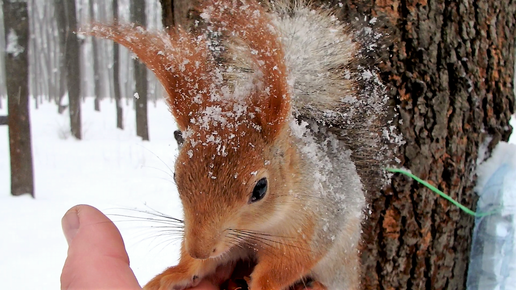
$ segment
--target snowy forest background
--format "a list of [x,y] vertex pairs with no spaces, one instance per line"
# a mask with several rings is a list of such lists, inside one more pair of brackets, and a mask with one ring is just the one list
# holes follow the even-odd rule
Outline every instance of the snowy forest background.
[[[92,37],[80,37],[80,63],[82,140],[77,140],[71,136],[65,73],[63,67],[65,56],[59,44],[59,33],[55,3],[64,1],[28,0],[30,30],[29,49],[29,64],[30,116],[34,173],[34,198],[27,194],[17,197],[11,195],[9,144],[8,126],[0,126],[0,278],[4,289],[60,289],[59,276],[66,257],[67,246],[61,230],[61,218],[68,209],[77,204],[90,204],[102,210],[116,222],[124,237],[134,271],[142,284],[164,269],[177,261],[179,235],[164,235],[160,230],[144,224],[136,218],[125,218],[117,215],[139,216],[133,209],[158,210],[181,218],[182,212],[170,170],[177,153],[173,132],[177,128],[162,98],[162,89],[152,73],[147,73],[148,95],[148,122],[151,142],[145,142],[136,135],[134,60],[130,52],[123,47],[119,47],[119,85],[122,101],[118,108],[114,99],[114,42],[97,39],[95,51]],[[75,0],[78,28],[92,21],[111,22],[113,18],[113,1],[97,0]],[[144,6],[148,28],[161,29],[161,8],[158,0],[117,0],[119,22],[130,22],[131,2]],[[0,116],[6,116],[8,111],[4,54],[6,47],[3,12],[0,8],[0,107]],[[117,112],[123,110],[122,130],[117,128]],[[94,71],[95,57],[98,66]]]
[[[143,214],[133,210],[158,211],[180,218],[182,213],[172,176],[172,168],[177,149],[173,134],[176,127],[162,97],[162,89],[152,73],[147,73],[146,78],[149,106],[148,111],[149,143],[136,135],[136,84],[133,56],[124,48],[120,46],[118,84],[114,76],[114,42],[84,37],[80,38],[80,65],[82,125],[82,141],[71,137],[69,116],[67,111],[68,101],[63,61],[65,56],[59,44],[59,32],[55,3],[71,0],[28,0],[30,31],[29,49],[30,91],[30,107],[35,187],[35,200],[29,196],[11,197],[8,126],[0,126],[0,276],[2,287],[8,289],[59,289],[59,277],[66,255],[67,246],[61,231],[60,218],[74,204],[86,203],[97,207],[113,219],[122,232],[134,270],[139,281],[143,284],[166,267],[176,263],[180,236],[176,233],[168,233],[137,218]],[[115,14],[121,22],[130,22],[131,2],[145,7],[146,27],[161,29],[161,7],[157,0],[75,0],[78,28],[92,21],[110,22]],[[7,116],[7,101],[4,58],[0,56],[0,116]],[[0,55],[4,55],[5,41],[2,12],[0,9]],[[123,130],[117,129],[116,114],[120,108],[123,112]],[[114,98],[116,86],[120,88],[122,103],[117,106]],[[114,1],[118,4],[117,12],[113,11]],[[514,134],[511,142],[516,143]]]
[[[67,104],[65,75],[62,68],[63,62],[63,49],[59,44],[59,32],[56,14],[55,2],[46,0],[28,0],[30,31],[29,47],[30,95],[36,100],[36,105],[45,101],[50,101],[63,106]],[[81,85],[81,95],[82,99],[97,94],[98,99],[108,99],[114,96],[113,52],[115,44],[111,41],[89,37],[79,37],[80,41]],[[81,27],[93,21],[108,23],[113,22],[113,1],[95,0],[76,0],[77,27]],[[119,75],[120,79],[119,83],[121,94],[127,103],[134,99],[135,88],[133,55],[126,49],[120,46],[119,66],[120,70]],[[147,22],[146,26],[152,29],[162,29],[161,6],[158,0],[135,1],[145,8]],[[150,101],[156,102],[162,95],[161,87],[153,74],[147,73]],[[130,23],[130,0],[118,0],[117,21]],[[4,57],[0,61],[0,106],[5,106],[6,99],[5,72]],[[0,11],[0,54],[4,54],[6,45],[4,31],[3,11]],[[98,68],[94,70],[94,63],[98,62]],[[94,51],[94,40],[96,48]]]

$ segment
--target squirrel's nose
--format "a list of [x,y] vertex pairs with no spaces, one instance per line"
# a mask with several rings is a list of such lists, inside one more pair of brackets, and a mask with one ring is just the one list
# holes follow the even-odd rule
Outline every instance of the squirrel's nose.
[[196,227],[191,226],[187,226],[185,230],[185,237],[184,243],[186,252],[194,259],[209,259],[216,251],[217,245],[219,242],[220,238],[217,231],[210,227],[206,227],[206,222],[198,222],[194,220],[192,224]]
[[194,247],[196,246],[189,248],[188,252],[191,257],[195,259],[206,259],[210,258],[211,253],[214,251],[213,249],[200,247]]

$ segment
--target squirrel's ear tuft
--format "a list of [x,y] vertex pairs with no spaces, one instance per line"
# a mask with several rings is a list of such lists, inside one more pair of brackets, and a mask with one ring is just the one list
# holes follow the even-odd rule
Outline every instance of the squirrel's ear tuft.
[[269,16],[261,5],[254,1],[244,1],[210,0],[205,5],[204,14],[209,18],[211,22],[223,32],[228,34],[230,39],[232,38],[239,42],[244,44],[250,53],[246,54],[259,73],[259,87],[251,97],[251,104],[257,107],[257,117],[266,139],[272,140],[277,136],[288,120],[291,113],[290,106],[290,93],[284,52],[278,33]]
[[131,50],[149,69],[153,71],[165,89],[168,95],[167,99],[171,112],[175,117],[180,130],[184,130],[188,127],[190,116],[200,110],[200,105],[204,100],[208,100],[209,76],[213,66],[213,62],[210,57],[205,40],[201,37],[196,38],[179,29],[169,34],[163,32],[151,31],[139,26],[114,24],[108,25],[95,23],[81,29],[79,33],[113,40]]

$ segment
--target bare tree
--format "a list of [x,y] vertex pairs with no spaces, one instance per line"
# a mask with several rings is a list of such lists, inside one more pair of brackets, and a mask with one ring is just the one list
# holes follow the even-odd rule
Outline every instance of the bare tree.
[[66,80],[64,70],[64,62],[60,61],[59,52],[59,38],[57,34],[57,26],[55,18],[55,11],[53,3],[47,3],[41,0],[28,0],[29,15],[31,36],[29,42],[30,93],[36,101],[36,107],[43,98],[55,101],[58,106],[58,112],[62,112],[66,106],[62,106],[61,102],[66,92]]
[[[100,103],[101,93],[100,76],[99,72],[100,68],[99,61],[99,57],[98,39],[92,37],[92,43],[93,65],[93,82],[95,98],[94,103],[94,107],[95,111],[100,111]],[[95,5],[94,0],[89,0],[89,11],[90,21],[95,21],[95,11],[94,7]]]
[[[137,136],[140,136],[144,140],[149,140],[148,121],[147,117],[148,95],[147,69],[145,65],[138,60],[134,60],[134,65],[136,89],[135,97],[136,109],[136,124]],[[144,26],[146,25],[146,20],[145,1],[131,0],[131,22]]]
[[[176,26],[175,13],[176,15],[174,2],[178,2],[177,1],[169,0],[160,0],[161,5],[162,9],[162,22],[165,29],[169,29],[175,26]],[[183,2],[187,2],[185,1],[180,1]]]
[[54,3],[56,11],[56,18],[59,30],[59,36],[61,52],[61,57],[64,57],[69,101],[69,106],[71,133],[75,138],[80,139],[82,138],[81,129],[81,114],[80,95],[81,89],[80,72],[80,56],[79,41],[74,31],[77,31],[77,26],[75,0],[54,0]]
[[[4,59],[0,57],[0,109],[2,109],[3,103],[3,99],[7,96],[5,80],[5,66]],[[5,51],[4,50],[5,46],[4,27],[3,22],[4,24],[3,12],[4,11],[0,10],[0,55],[4,55]]]
[[[114,41],[113,48],[113,76],[114,94],[116,106],[116,120],[117,128],[124,129],[123,122],[123,108],[121,99],[120,82],[120,64],[119,45]],[[113,18],[118,20],[118,0],[113,0]]]
[[162,8],[162,19],[163,25],[165,29],[169,29],[175,26],[180,26],[185,29],[190,30],[193,28],[193,24],[198,20],[200,20],[200,12],[197,10],[202,0],[189,0],[191,1],[179,0],[174,1],[172,0],[159,0]]
[[4,24],[6,44],[5,54],[6,76],[6,82],[8,98],[8,118],[10,149],[11,173],[11,191],[12,195],[31,194],[34,198],[34,190],[30,125],[29,104],[29,65],[28,60],[29,38],[29,19],[27,1],[20,1],[4,0],[3,4]]

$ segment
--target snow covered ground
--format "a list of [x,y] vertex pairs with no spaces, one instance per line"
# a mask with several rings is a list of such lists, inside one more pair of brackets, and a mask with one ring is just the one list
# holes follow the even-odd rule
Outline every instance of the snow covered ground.
[[[51,103],[42,104],[36,111],[31,104],[31,113],[36,199],[26,196],[14,198],[10,196],[10,181],[8,133],[6,126],[0,126],[0,277],[2,289],[60,289],[59,278],[66,255],[67,246],[61,230],[60,218],[73,205],[84,203],[96,206],[113,219],[120,229],[125,240],[133,268],[139,280],[143,284],[166,267],[176,262],[179,249],[178,239],[160,236],[159,232],[150,228],[148,224],[133,221],[129,218],[119,217],[114,214],[139,215],[127,209],[158,210],[181,219],[182,212],[170,169],[177,154],[177,146],[172,134],[176,126],[164,102],[158,102],[156,107],[149,103],[150,142],[143,142],[135,137],[134,112],[128,104],[124,109],[126,130],[116,130],[115,105],[108,100],[101,102],[101,113],[93,111],[93,99],[88,99],[83,105],[83,124],[84,140],[78,141],[68,138],[67,112],[63,115],[58,115],[56,106]],[[5,102],[0,114],[6,115]]]
[[[179,237],[163,236],[147,224],[119,216],[115,214],[138,215],[129,209],[157,210],[181,219],[182,212],[170,169],[178,150],[172,134],[176,126],[165,104],[161,102],[149,106],[150,142],[143,142],[135,137],[134,112],[129,104],[124,107],[126,131],[115,129],[114,104],[108,100],[101,102],[101,112],[93,112],[93,99],[88,99],[83,105],[83,124],[84,140],[76,141],[68,137],[67,115],[58,115],[55,104],[44,103],[36,111],[32,103],[31,109],[36,199],[26,196],[14,198],[10,196],[8,131],[6,126],[0,126],[0,277],[2,289],[59,289],[59,277],[66,255],[67,246],[61,231],[60,218],[73,205],[84,203],[96,206],[113,219],[120,229],[125,240],[133,269],[142,285],[160,271],[176,262],[179,249]],[[6,114],[6,103],[0,111],[0,115]],[[516,136],[511,141],[516,144]]]

